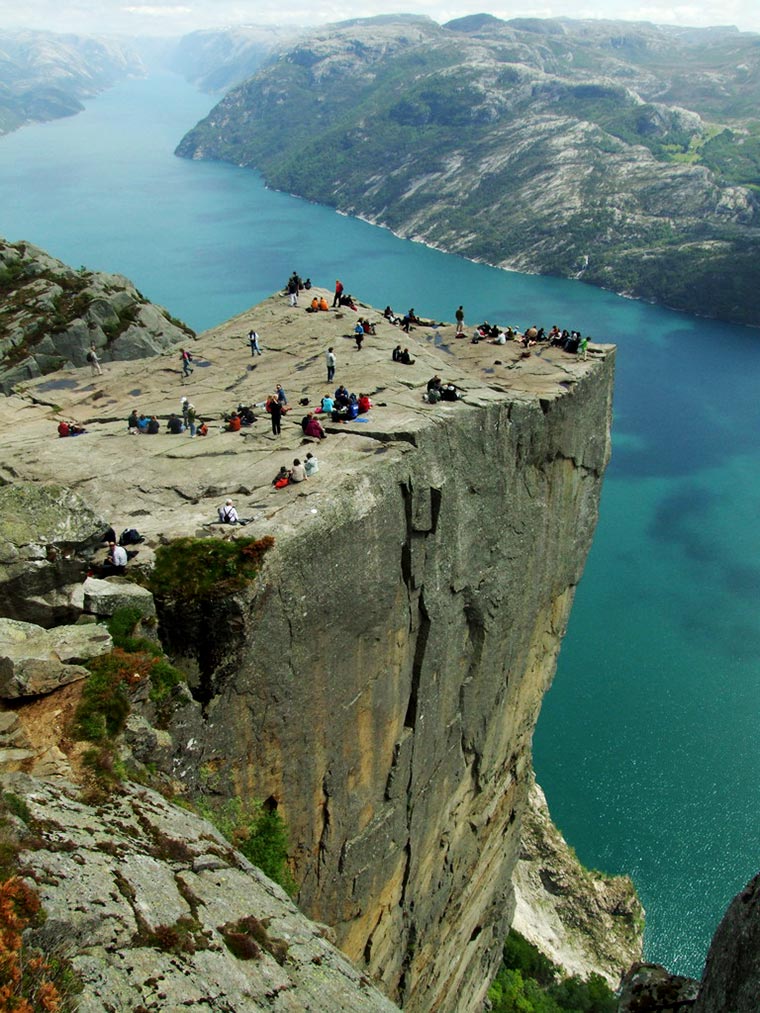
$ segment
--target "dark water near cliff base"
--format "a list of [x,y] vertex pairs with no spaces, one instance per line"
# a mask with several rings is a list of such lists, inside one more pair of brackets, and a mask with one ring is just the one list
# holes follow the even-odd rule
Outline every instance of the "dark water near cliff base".
[[396,239],[386,232],[264,188],[255,174],[231,166],[186,162],[171,156],[182,133],[206,112],[211,102],[172,76],[126,83],[92,103],[87,112],[73,119],[28,129],[0,140],[0,232],[12,240],[26,238],[72,264],[125,273],[148,295],[200,330],[240,312],[281,286],[294,267],[324,286],[340,276],[360,299],[447,319],[462,301],[470,321],[481,317],[524,325],[534,321],[573,326],[619,346],[613,459],[605,484],[599,528],[562,651],[557,678],[545,703],[535,741],[537,771],[558,824],[588,865],[632,874],[648,911],[647,956],[682,972],[699,975],[709,938],[728,900],[758,868],[760,829],[760,614],[759,332],[696,319],[621,299],[576,283],[503,273]]

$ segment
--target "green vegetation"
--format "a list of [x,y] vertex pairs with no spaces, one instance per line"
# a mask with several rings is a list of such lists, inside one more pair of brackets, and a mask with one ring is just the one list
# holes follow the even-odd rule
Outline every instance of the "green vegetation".
[[615,1013],[617,1002],[611,989],[599,975],[593,974],[585,982],[576,976],[559,981],[560,969],[515,931],[511,930],[504,946],[502,965],[489,991],[493,1013]]
[[199,813],[213,823],[226,838],[253,864],[292,896],[296,890],[296,884],[287,865],[288,834],[285,822],[276,810],[270,810],[260,803],[245,805],[239,797],[228,801],[219,807],[213,808],[205,803],[196,803]]
[[155,565],[149,580],[149,588],[158,599],[181,602],[200,602],[208,598],[221,597],[242,590],[258,573],[264,556],[274,543],[274,539],[268,536],[258,540],[241,538],[228,541],[215,538],[180,538],[168,545],[159,547],[156,553]]
[[107,624],[115,645],[111,653],[92,659],[88,664],[90,675],[85,684],[73,721],[73,732],[76,737],[87,740],[96,745],[84,755],[85,762],[98,776],[107,781],[123,779],[124,769],[114,755],[114,740],[123,729],[131,709],[129,689],[150,679],[150,698],[154,703],[161,704],[168,700],[174,687],[185,680],[183,674],[164,658],[160,645],[145,637],[135,636],[134,631],[143,616],[137,608],[123,608],[116,611]]

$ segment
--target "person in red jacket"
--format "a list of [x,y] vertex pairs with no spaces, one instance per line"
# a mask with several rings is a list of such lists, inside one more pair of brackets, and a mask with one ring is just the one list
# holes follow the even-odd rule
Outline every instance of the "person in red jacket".
[[334,308],[340,306],[340,299],[342,294],[344,290],[344,286],[340,280],[336,280],[335,286],[335,290],[334,299],[332,304]]

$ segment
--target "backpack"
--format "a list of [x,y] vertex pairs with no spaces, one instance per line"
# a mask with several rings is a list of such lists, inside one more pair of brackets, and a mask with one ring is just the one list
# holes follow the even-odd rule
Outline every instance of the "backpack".
[[87,362],[90,363],[94,362],[95,357],[93,351],[91,350],[87,352],[86,359]]
[[127,528],[122,532],[118,543],[120,546],[124,546],[141,543],[145,540],[143,536],[141,536],[137,530],[133,528]]

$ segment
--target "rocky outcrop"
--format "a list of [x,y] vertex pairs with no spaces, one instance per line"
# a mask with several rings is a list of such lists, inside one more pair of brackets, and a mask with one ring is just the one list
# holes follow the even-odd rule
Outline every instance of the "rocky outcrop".
[[6,242],[0,238],[0,391],[6,394],[17,384],[67,366],[85,366],[91,344],[102,361],[110,361],[140,358],[158,354],[192,336],[193,332],[163,309],[147,301],[127,278],[85,270],[74,270],[31,244]]
[[52,630],[46,630],[33,624],[0,618],[0,699],[7,700],[47,693],[61,686],[86,677],[89,673],[83,666],[86,661],[109,652],[112,647],[111,635],[100,625],[59,626]]
[[76,1002],[79,1013],[101,1013],[105,1010],[188,1011],[269,1011],[328,1010],[338,1013],[389,1013],[396,1008],[328,941],[329,929],[309,922],[281,889],[265,878],[208,823],[146,789],[127,786],[111,794],[106,805],[92,804],[70,783],[10,775],[3,778],[3,789],[11,794],[24,818],[12,818],[19,841],[19,865],[39,894],[47,917],[42,925],[28,934],[28,943],[67,958],[83,989]]
[[20,481],[0,485],[0,615],[47,627],[76,620],[81,611],[83,581],[93,554],[102,544],[106,523],[78,496],[69,489],[56,484],[42,485]]
[[25,30],[13,32],[0,31],[0,135],[32,122],[41,122],[78,113],[83,109],[82,100],[96,95],[124,77],[144,74],[144,68],[138,55],[131,47],[115,41],[69,34],[61,35],[49,32]]
[[184,157],[220,159],[260,169],[269,185],[365,217],[404,236],[477,260],[522,271],[563,275],[705,315],[754,323],[760,314],[754,271],[760,245],[759,162],[753,153],[758,129],[744,120],[758,99],[756,35],[729,30],[691,31],[611,22],[460,20],[441,27],[426,18],[387,18],[348,22],[316,30],[227,95],[181,142],[176,152]]
[[[291,404],[324,395],[324,348],[338,351],[338,379],[370,393],[377,406],[355,423],[327,423],[328,437],[317,448],[321,471],[302,486],[275,491],[270,483],[279,466],[304,453],[299,411],[287,415],[279,438],[260,420],[242,435],[213,428],[203,440],[171,435],[129,436],[124,421],[130,407],[147,405],[154,414],[176,409],[181,377],[173,390],[152,364],[111,364],[107,410],[85,396],[73,371],[62,371],[59,410],[75,405],[88,433],[74,440],[44,441],[53,424],[38,381],[0,407],[24,421],[24,430],[10,432],[2,471],[45,484],[61,471],[111,519],[137,524],[145,539],[140,559],[181,536],[275,538],[257,577],[242,589],[195,598],[168,590],[157,602],[161,642],[190,680],[162,711],[160,736],[152,734],[149,708],[133,713],[125,738],[131,749],[186,792],[265,801],[289,826],[299,903],[310,916],[333,926],[340,948],[409,1010],[477,1010],[499,961],[514,907],[511,880],[531,778],[530,739],[593,531],[602,476],[607,461],[614,350],[593,345],[588,362],[557,349],[456,341],[454,326],[418,327],[407,338],[415,365],[398,367],[390,358],[400,333],[375,310],[361,307],[378,325],[360,353],[348,348],[352,324],[341,313],[308,314],[277,296],[202,337],[209,366],[191,377],[193,401],[208,419],[239,401],[256,402],[285,378]],[[421,397],[433,372],[458,385],[465,395],[455,403],[429,404]],[[249,524],[236,530],[215,527],[216,507],[230,494]],[[266,336],[266,354],[253,362],[242,337],[253,326]],[[29,433],[36,433],[35,456],[28,455]]]
[[731,902],[714,936],[707,956],[703,978],[693,1013],[752,1013],[757,1009],[760,992],[760,875],[756,875]]
[[528,803],[522,822],[520,853],[513,879],[516,897],[516,909],[512,927],[566,972],[585,979],[592,973],[602,974],[614,989],[620,985],[621,970],[641,959],[644,913],[630,878],[621,876],[606,876],[583,867],[552,821],[543,792],[535,782],[530,789]]

